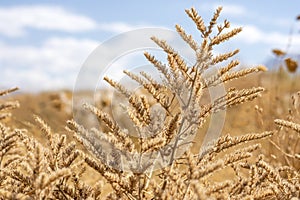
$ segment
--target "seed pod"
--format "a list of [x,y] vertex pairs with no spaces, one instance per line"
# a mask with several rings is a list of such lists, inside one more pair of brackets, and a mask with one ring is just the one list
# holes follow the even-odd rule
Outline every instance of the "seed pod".
[[286,58],[288,59],[285,59],[285,63],[287,68],[289,72],[294,73],[296,70],[298,66],[298,63],[294,60],[290,58]]

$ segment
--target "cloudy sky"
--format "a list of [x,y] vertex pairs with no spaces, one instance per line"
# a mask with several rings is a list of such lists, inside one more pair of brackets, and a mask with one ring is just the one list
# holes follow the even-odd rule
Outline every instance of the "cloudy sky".
[[[242,26],[244,30],[241,34],[221,50],[240,48],[239,60],[248,65],[263,64],[272,57],[271,48],[278,48],[285,49],[289,39],[289,35],[292,29],[294,35],[289,53],[300,53],[300,22],[295,20],[296,16],[300,14],[300,1],[296,0],[282,1],[262,0],[242,1],[213,1],[209,0],[193,1],[173,1],[169,0],[161,1],[156,0],[148,1],[139,1],[135,0],[127,1],[115,0],[105,1],[79,0],[61,1],[57,0],[45,1],[30,0],[26,1],[0,1],[0,88],[18,86],[24,91],[32,91],[53,90],[65,88],[72,89],[76,81],[79,72],[89,55],[100,45],[114,37],[136,29],[152,27],[174,29],[175,24],[181,24],[190,34],[198,34],[194,26],[184,12],[185,8],[195,7],[203,18],[208,22],[213,12],[218,5],[223,5],[222,19],[227,18],[233,26]],[[106,67],[99,64],[100,69]],[[111,48],[106,51],[113,51]]]

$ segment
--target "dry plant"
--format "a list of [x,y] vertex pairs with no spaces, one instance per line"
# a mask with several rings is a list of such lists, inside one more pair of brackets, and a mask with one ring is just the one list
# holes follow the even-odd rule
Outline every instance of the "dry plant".
[[292,105],[286,118],[284,119],[275,119],[275,124],[279,127],[274,135],[269,142],[275,147],[274,151],[270,153],[277,159],[274,160],[282,165],[286,165],[296,170],[300,168],[300,144],[299,146],[300,138],[300,116],[299,112],[300,104],[300,91],[291,96],[292,101]]
[[[266,132],[259,134],[254,133],[239,137],[224,136],[207,147],[198,155],[193,155],[188,149],[190,142],[188,138],[194,136],[210,115],[223,109],[255,99],[265,89],[258,87],[238,90],[232,87],[225,94],[207,104],[200,104],[203,93],[210,88],[247,75],[251,73],[267,70],[263,66],[233,71],[239,64],[239,60],[232,60],[218,69],[217,73],[206,75],[207,71],[218,64],[230,59],[239,52],[236,50],[219,55],[213,55],[213,47],[230,39],[240,32],[241,28],[230,29],[230,23],[226,20],[221,24],[217,26],[217,20],[222,9],[220,6],[215,12],[208,26],[205,26],[203,20],[194,8],[185,11],[192,20],[201,34],[202,40],[199,44],[180,26],[176,24],[176,30],[184,41],[195,51],[196,61],[192,66],[188,65],[178,52],[165,41],[154,37],[150,38],[167,53],[167,64],[162,63],[153,56],[146,52],[145,56],[164,77],[162,83],[157,81],[148,73],[141,71],[138,75],[128,71],[124,71],[125,74],[140,85],[147,95],[137,95],[134,91],[130,91],[124,86],[108,77],[104,78],[109,84],[127,98],[129,104],[124,106],[128,115],[135,127],[139,137],[136,139],[129,135],[127,130],[119,126],[117,122],[108,114],[89,104],[85,104],[85,108],[93,113],[106,124],[108,131],[94,129],[88,130],[74,121],[68,121],[69,129],[73,130],[78,141],[80,141],[95,158],[86,155],[85,162],[101,174],[114,189],[106,198],[111,199],[205,199],[209,197],[224,198],[234,197],[239,198],[252,198],[288,196],[293,196],[296,189],[291,186],[288,191],[277,189],[275,184],[270,186],[268,177],[255,182],[261,174],[271,173],[269,167],[261,158],[251,165],[246,160],[251,157],[253,151],[259,148],[258,144],[241,147],[233,152],[229,151],[224,156],[223,152],[246,142],[271,136],[274,132]],[[237,172],[237,179],[220,183],[214,183],[209,179],[210,175],[227,167],[231,167]],[[238,172],[241,166],[249,171],[252,176],[246,179],[242,178]],[[252,188],[247,191],[243,190],[245,184]],[[154,172],[157,163],[162,169]],[[186,151],[184,155],[177,154],[181,151]],[[107,152],[107,148],[114,149]],[[255,168],[255,173],[250,171]],[[258,191],[255,186],[260,186]],[[156,110],[158,104],[160,109]]]
[[[16,101],[7,101],[0,104],[0,113],[1,111],[0,117],[0,121],[2,121],[6,119],[11,117],[11,113],[10,112],[6,112],[8,111],[19,107],[19,103]],[[16,88],[12,88],[7,90],[0,91],[0,96],[4,96],[17,90],[19,89],[15,87]]]
[[[0,136],[1,160],[0,167],[0,199],[153,199],[288,199],[300,197],[299,164],[299,145],[300,125],[295,119],[299,111],[299,98],[294,96],[294,109],[289,118],[285,120],[279,119],[274,122],[281,128],[277,130],[258,133],[250,133],[239,136],[224,135],[204,146],[200,152],[193,153],[190,148],[195,142],[194,137],[213,113],[250,101],[260,96],[265,88],[259,87],[239,89],[231,88],[208,103],[203,103],[202,98],[209,89],[256,72],[267,71],[264,66],[236,70],[240,61],[231,59],[240,51],[236,50],[217,55],[212,54],[215,46],[225,42],[241,32],[241,28],[230,28],[230,23],[226,20],[220,24],[216,23],[223,8],[218,7],[207,27],[194,8],[186,10],[187,15],[193,20],[203,40],[198,42],[180,26],[176,24],[176,30],[181,37],[195,52],[196,62],[190,66],[179,53],[165,41],[152,36],[152,39],[167,55],[167,62],[163,63],[146,51],[145,56],[162,75],[163,81],[158,81],[146,72],[135,73],[124,71],[127,76],[139,84],[141,93],[131,91],[121,84],[105,76],[105,80],[128,100],[123,107],[135,130],[137,137],[124,128],[109,114],[89,103],[83,106],[107,126],[89,129],[73,120],[67,122],[67,128],[88,152],[80,150],[75,141],[67,142],[66,135],[54,133],[44,120],[37,116],[33,117],[48,142],[44,144],[33,137],[28,136],[27,130],[14,128],[0,123]],[[260,142],[267,137],[283,156],[286,162],[271,163],[268,156],[258,155],[257,149],[261,148]],[[100,174],[102,178],[93,185],[86,184],[83,177],[87,167],[94,169],[93,173]],[[284,134],[285,139],[293,144],[293,146],[284,147],[274,138],[281,136],[282,127],[288,128],[288,132],[293,131],[294,135]],[[2,112],[19,105],[15,102],[0,103],[0,120],[10,117]],[[110,185],[111,191],[103,191],[105,182]],[[214,74],[208,72],[217,65],[221,65]],[[15,90],[15,89],[0,92],[0,96]],[[221,180],[216,180],[216,176],[222,176]]]
[[[0,106],[0,139],[0,151],[1,149],[0,156],[0,181],[1,189],[6,186],[7,178],[6,171],[9,171],[10,167],[10,164],[15,160],[19,159],[21,156],[20,157],[20,152],[18,149],[19,146],[18,135],[16,131],[11,129],[4,124],[3,121],[4,121],[11,117],[9,110],[13,109],[19,106],[18,102],[8,101],[7,102],[1,103]],[[11,89],[5,90],[0,92],[0,96],[3,96],[8,94],[16,90],[17,90],[17,88],[13,88]]]
[[[41,130],[46,136],[48,143],[46,146],[37,141],[35,138],[29,137],[25,130],[10,128],[1,123],[0,126],[0,146],[1,150],[0,159],[0,199],[86,199],[90,198],[95,199],[99,199],[100,192],[100,185],[96,185],[91,187],[83,183],[79,178],[85,170],[84,162],[76,158],[80,157],[80,151],[76,149],[76,142],[67,143],[65,135],[53,134],[50,127],[39,117],[35,115],[35,120],[39,125]],[[10,117],[10,115],[2,113],[2,111],[18,107],[18,102],[8,102],[1,104],[1,116]],[[10,90],[6,90],[0,93],[1,96],[8,93],[16,90],[16,88]]]

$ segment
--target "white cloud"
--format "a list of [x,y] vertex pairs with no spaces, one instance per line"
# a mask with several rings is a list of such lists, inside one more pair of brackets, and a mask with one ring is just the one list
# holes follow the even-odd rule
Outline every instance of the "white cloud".
[[[245,8],[246,7],[240,6],[242,5],[232,4],[222,4],[223,9],[222,10],[222,15],[227,16],[244,16],[248,14]],[[215,9],[221,5],[217,5],[215,4],[213,5],[214,9]]]
[[[284,34],[280,32],[275,31],[267,32],[260,29],[256,26],[252,25],[247,25],[243,27],[243,31],[237,36],[237,40],[238,39],[242,42],[250,44],[257,43],[265,44],[275,46],[286,46],[290,36],[289,34]],[[299,48],[300,42],[300,36],[298,33],[297,35],[293,35],[292,46],[298,46]]]
[[97,46],[98,42],[91,40],[82,40],[71,38],[52,38],[45,41],[42,45],[37,47],[31,46],[12,46],[4,43],[0,43],[0,47],[1,79],[0,86],[10,86],[13,84],[18,86],[25,90],[42,90],[60,88],[72,88],[80,67],[88,56]]
[[13,7],[3,8],[5,7],[0,8],[0,33],[12,37],[16,37],[21,36],[27,33],[27,28],[31,28],[49,30],[55,30],[69,32],[76,32],[92,30],[96,28],[97,26],[96,22],[88,17],[72,13],[60,7],[56,6],[17,6]]
[[148,26],[146,25],[132,25],[122,22],[112,22],[110,23],[102,23],[98,25],[98,27],[100,30],[112,32],[117,33],[125,32],[133,30],[139,28],[143,28]]
[[[242,32],[238,34],[237,38],[245,43],[250,43],[248,44],[260,42],[263,38],[264,33],[255,26],[251,25],[245,25],[247,26],[243,26],[243,30]],[[236,25],[232,26],[235,27],[235,26]]]
[[249,9],[243,5],[230,3],[232,4],[221,2],[223,3],[205,3],[198,5],[201,10],[206,12],[210,14],[211,12],[215,11],[218,7],[222,6],[222,10],[221,15],[227,17],[231,18],[235,18],[246,23],[250,22],[250,23],[254,22],[257,24],[261,24],[270,27],[276,27],[281,29],[285,28],[287,30],[292,27],[291,26],[291,19],[282,17],[283,16],[277,15],[268,15],[257,12],[254,10],[249,11]]
[[33,5],[35,6],[18,6],[10,7],[6,8],[0,7],[0,34],[10,37],[20,37],[28,34],[28,30],[33,28],[34,29],[50,31],[49,30],[68,32],[73,33],[85,31],[95,30],[106,31],[114,33],[118,33],[125,32],[139,28],[147,27],[149,26],[145,24],[133,25],[123,22],[97,23],[94,19],[75,13],[73,13],[61,7],[57,6]]
[[[117,36],[101,44],[102,50],[94,51],[99,44],[94,40],[70,38],[71,37],[59,38],[55,37],[47,39],[39,46],[27,45],[20,45],[10,44],[0,40],[0,69],[1,73],[0,85],[3,87],[10,87],[11,83],[20,87],[24,90],[42,90],[64,88],[73,89],[77,77],[83,65],[91,64],[93,68],[88,68],[88,78],[79,83],[84,87],[90,83],[94,84],[98,81],[90,78],[94,77],[98,78],[98,72],[120,56],[125,55],[125,62],[116,62],[118,68],[127,66],[135,66],[136,62],[136,58],[127,57],[131,51],[140,51],[140,56],[149,47],[153,48],[157,46],[150,39],[151,36],[156,35],[161,38],[169,40],[173,40],[174,35],[179,36],[173,31],[169,31],[165,29],[141,29],[136,31]],[[93,58],[88,60],[88,64],[85,62],[89,55],[93,55]],[[128,60],[133,60],[133,63],[127,63],[126,56]],[[145,58],[142,63],[148,64]]]

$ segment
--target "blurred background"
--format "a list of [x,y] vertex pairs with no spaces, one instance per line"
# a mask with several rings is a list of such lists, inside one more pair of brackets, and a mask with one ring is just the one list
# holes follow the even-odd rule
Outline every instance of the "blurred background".
[[174,30],[174,26],[178,23],[184,27],[188,33],[198,35],[195,26],[183,10],[194,6],[207,23],[217,7],[223,5],[221,20],[228,19],[233,27],[240,26],[244,28],[243,32],[226,45],[222,46],[222,51],[240,48],[239,58],[243,64],[253,66],[259,64],[264,64],[272,70],[276,56],[272,50],[279,49],[286,53],[295,60],[299,60],[300,48],[300,20],[296,18],[300,13],[300,1],[273,1],[269,0],[261,1],[257,0],[249,1],[211,1],[207,0],[197,1],[173,1],[169,0],[163,1],[140,1],[134,0],[125,2],[120,0],[102,1],[94,1],[90,0],[84,1],[77,0],[69,1],[39,1],[35,0],[25,1],[18,0],[14,1],[0,1],[0,88],[7,88],[18,86],[24,92],[34,92],[65,89],[72,90],[77,76],[82,65],[95,48],[103,42],[121,33],[139,28],[154,27],[162,27]]

